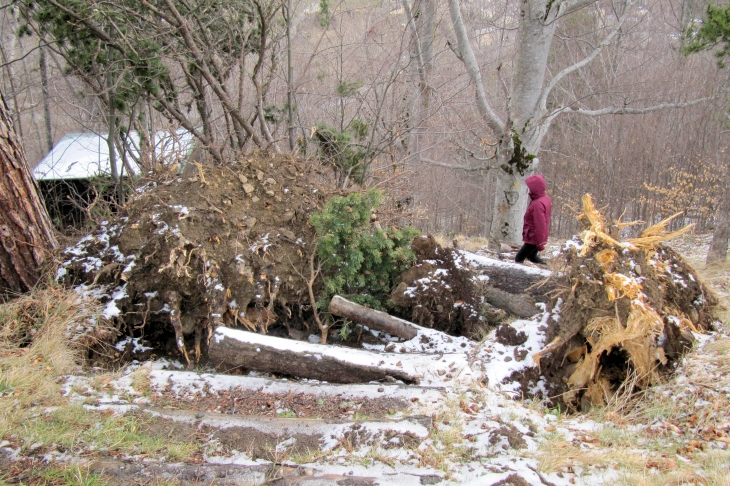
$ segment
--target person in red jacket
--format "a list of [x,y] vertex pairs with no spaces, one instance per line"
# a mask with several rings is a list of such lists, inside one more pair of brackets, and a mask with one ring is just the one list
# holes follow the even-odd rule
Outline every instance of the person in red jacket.
[[546,262],[539,257],[538,252],[544,250],[549,234],[551,214],[551,200],[546,191],[546,183],[544,178],[540,175],[534,175],[527,178],[525,182],[529,190],[529,196],[531,200],[524,216],[523,234],[523,242],[524,244],[515,257],[515,262],[522,263],[525,259],[537,264],[546,264]]

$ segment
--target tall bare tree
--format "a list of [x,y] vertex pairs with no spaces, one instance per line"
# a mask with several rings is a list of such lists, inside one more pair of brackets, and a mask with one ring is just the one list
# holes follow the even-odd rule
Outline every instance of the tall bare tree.
[[511,83],[502,83],[507,105],[501,114],[495,108],[495,96],[486,89],[481,66],[477,58],[463,18],[459,0],[449,0],[449,9],[457,45],[453,50],[465,67],[476,94],[476,107],[489,139],[493,140],[494,153],[488,163],[495,173],[490,239],[493,244],[501,240],[517,243],[521,240],[522,216],[529,201],[523,180],[536,171],[538,164],[537,156],[543,140],[554,121],[563,114],[578,114],[588,116],[647,113],[658,110],[688,106],[693,103],[660,103],[655,105],[622,103],[596,108],[590,103],[591,93],[581,99],[576,96],[568,104],[555,104],[553,93],[562,83],[588,66],[619,36],[627,20],[632,17],[635,0],[623,0],[612,6],[615,14],[611,22],[605,22],[604,37],[590,47],[581,59],[559,70],[548,79],[548,61],[558,26],[570,15],[592,4],[597,4],[599,0],[524,0],[519,2],[516,16],[517,28],[514,52],[511,63]]
[[18,293],[30,290],[38,282],[41,266],[48,261],[49,252],[58,246],[47,211],[38,196],[35,182],[30,173],[21,143],[15,132],[4,98],[0,92],[0,163],[0,293]]

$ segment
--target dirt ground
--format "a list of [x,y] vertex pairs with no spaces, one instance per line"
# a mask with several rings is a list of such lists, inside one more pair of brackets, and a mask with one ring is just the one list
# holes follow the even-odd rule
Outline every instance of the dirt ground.
[[304,393],[286,393],[276,394],[252,390],[235,389],[215,395],[206,395],[192,402],[187,398],[181,398],[172,393],[163,393],[151,400],[153,405],[168,406],[182,410],[193,409],[233,415],[278,417],[282,414],[281,410],[285,410],[293,415],[304,419],[311,418],[344,419],[350,418],[355,411],[361,416],[373,418],[383,418],[404,410],[409,404],[403,400],[386,397],[377,399],[355,398],[344,398],[340,400],[324,400],[320,397]]
[[423,327],[434,328],[452,335],[473,337],[479,327],[484,325],[484,320],[480,313],[480,298],[474,276],[460,259],[459,255],[453,249],[439,245],[431,234],[415,238],[412,247],[416,255],[416,261],[411,268],[402,273],[398,279],[397,285],[391,294],[394,303],[402,309],[403,317]]

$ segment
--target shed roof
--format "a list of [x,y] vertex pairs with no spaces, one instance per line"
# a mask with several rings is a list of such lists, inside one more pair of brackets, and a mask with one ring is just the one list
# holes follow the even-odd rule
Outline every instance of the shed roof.
[[[84,179],[102,175],[111,175],[107,137],[107,133],[76,133],[65,135],[33,170],[34,177],[38,180]],[[167,164],[179,163],[182,168],[193,150],[195,141],[192,133],[182,128],[173,132],[166,130],[157,131],[154,136],[154,151],[156,159]],[[136,174],[140,169],[132,160],[139,157],[139,133],[129,132],[127,141],[131,147],[130,152],[130,165]]]

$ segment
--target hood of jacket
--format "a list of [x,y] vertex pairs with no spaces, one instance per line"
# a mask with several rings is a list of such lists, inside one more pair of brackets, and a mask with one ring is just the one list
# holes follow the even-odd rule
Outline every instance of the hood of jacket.
[[536,199],[546,194],[546,182],[542,175],[537,174],[527,178],[525,182],[529,190],[529,195],[532,200]]

